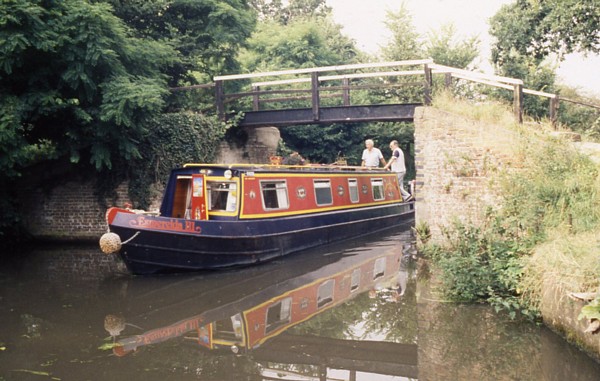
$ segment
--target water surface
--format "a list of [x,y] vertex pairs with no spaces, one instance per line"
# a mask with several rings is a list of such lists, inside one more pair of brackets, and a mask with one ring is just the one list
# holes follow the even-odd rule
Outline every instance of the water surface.
[[23,260],[4,264],[0,276],[0,380],[404,380],[600,380],[600,366],[544,328],[526,323],[515,323],[496,314],[487,307],[438,303],[417,285],[410,230],[406,229],[311,250],[257,266],[230,270],[161,277],[135,277],[124,273],[116,260],[105,258],[96,247],[48,247],[21,254]]

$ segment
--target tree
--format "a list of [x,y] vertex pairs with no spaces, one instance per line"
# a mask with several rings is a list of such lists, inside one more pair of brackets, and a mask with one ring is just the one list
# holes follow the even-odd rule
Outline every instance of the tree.
[[381,50],[383,58],[388,61],[409,60],[423,57],[423,52],[421,48],[420,36],[413,24],[412,16],[408,10],[405,2],[402,2],[397,12],[387,11],[386,16],[385,24],[392,34],[391,41],[385,46]]
[[314,19],[303,19],[284,25],[269,20],[259,25],[256,31],[248,41],[248,48],[243,50],[240,56],[240,60],[247,72],[258,71],[280,70],[286,68],[303,68],[334,65],[355,60],[357,53],[352,42],[341,34],[340,27],[335,25],[328,19],[318,21]]
[[479,56],[479,46],[480,42],[478,37],[470,37],[460,40],[456,36],[456,27],[451,23],[442,26],[439,31],[433,31],[429,33],[428,39],[425,45],[425,55],[430,58],[436,63],[461,69],[465,69],[473,65],[474,60]]
[[78,163],[83,155],[98,169],[110,167],[113,155],[129,158],[138,156],[136,145],[143,121],[162,110],[167,92],[166,79],[160,72],[175,62],[173,50],[164,44],[132,37],[122,22],[112,14],[109,5],[70,0],[59,2],[12,0],[4,3],[0,10],[0,23],[3,27],[0,36],[0,91],[3,95],[0,100],[0,132],[1,172],[13,176],[32,163],[67,155],[72,163]]
[[209,82],[215,74],[234,73],[239,70],[236,59],[239,50],[253,31],[256,21],[256,15],[245,0],[97,0],[110,3],[114,7],[116,15],[135,31],[137,37],[148,40],[165,42],[175,50],[180,60],[177,65],[172,66],[168,72],[171,86],[175,86],[198,82],[198,78],[205,82]]
[[264,21],[273,21],[283,25],[301,18],[328,17],[331,13],[331,7],[327,6],[325,0],[289,0],[285,6],[281,0],[252,0],[252,7],[257,11],[260,19]]
[[538,63],[550,55],[557,54],[559,61],[567,54],[573,52],[600,52],[600,8],[595,0],[546,0],[542,1],[526,0],[518,0],[512,4],[504,5],[490,21],[490,34],[496,38],[492,58],[493,62],[501,66],[515,53],[524,56],[530,55]]
[[[144,122],[162,110],[168,92],[166,77],[161,73],[177,62],[175,51],[161,42],[143,40],[133,37],[121,20],[114,16],[109,5],[76,0],[53,1],[33,0],[5,0],[0,7],[0,125],[0,201],[4,213],[0,217],[0,235],[16,228],[20,220],[15,195],[20,189],[15,184],[15,179],[21,176],[42,183],[52,176],[48,169],[56,170],[59,163],[67,163],[64,167],[88,166],[100,170],[112,167],[115,162],[127,162],[140,156],[137,143],[144,130]],[[46,166],[36,172],[38,176],[30,175],[35,164]]]
[[[353,42],[341,33],[341,27],[333,22],[330,17],[314,17],[310,18],[299,18],[284,24],[271,20],[264,21],[259,24],[255,32],[248,42],[248,48],[243,50],[240,59],[245,71],[251,72],[258,71],[262,72],[292,68],[306,68],[354,63],[358,54]],[[339,151],[345,151],[344,146],[350,142],[363,139],[362,134],[356,139],[349,136],[353,131],[340,125],[329,126],[310,126],[290,127],[281,130],[282,137],[291,150],[297,150],[310,160],[316,162],[330,162],[335,160]],[[306,107],[306,101],[298,101],[298,107]],[[317,140],[320,144],[316,145]]]
[[[559,62],[565,54],[583,49],[597,50],[600,46],[598,42],[600,22],[598,10],[591,6],[591,1],[558,1],[554,0],[534,1],[519,0],[514,3],[504,6],[490,19],[490,33],[496,40],[492,48],[492,60],[498,74],[509,77],[522,79],[526,88],[552,93],[557,92],[555,71],[548,59],[554,54]],[[548,116],[548,101],[537,97],[524,97],[524,110],[528,115],[539,118]],[[498,96],[510,100],[512,95],[505,92],[497,92]],[[590,20],[580,21],[582,12],[590,15]],[[583,28],[589,28],[589,35],[582,32]]]

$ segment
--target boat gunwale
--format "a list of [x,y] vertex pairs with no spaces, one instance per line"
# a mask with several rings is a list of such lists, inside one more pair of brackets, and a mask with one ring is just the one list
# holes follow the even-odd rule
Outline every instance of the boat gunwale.
[[[302,228],[294,230],[283,231],[265,234],[240,235],[238,234],[229,236],[223,235],[186,232],[160,229],[140,229],[139,227],[111,224],[111,227],[116,227],[120,229],[127,229],[133,231],[151,232],[163,234],[205,238],[234,240],[236,239],[245,240],[249,238],[256,239],[261,239],[279,236],[282,234],[305,232],[344,225],[350,225],[364,222],[403,216],[409,214],[414,213],[414,207],[407,210],[398,212],[398,213],[376,216],[349,221],[340,222],[336,223]],[[305,215],[292,215],[275,219],[269,218],[261,219],[239,220],[212,220],[217,223],[246,224],[250,222],[257,224],[273,222],[272,220],[278,220],[274,222],[279,222],[284,219],[290,220],[295,219],[299,219],[307,216],[314,217],[319,217],[319,215],[334,214],[340,213],[338,211],[329,211],[324,213]],[[179,220],[200,222],[199,220],[193,220],[177,219]],[[374,206],[373,209],[384,207],[385,205]],[[163,218],[176,219],[172,217],[161,217]],[[403,205],[410,205],[410,203],[404,203]],[[160,216],[152,216],[156,218],[160,218]]]

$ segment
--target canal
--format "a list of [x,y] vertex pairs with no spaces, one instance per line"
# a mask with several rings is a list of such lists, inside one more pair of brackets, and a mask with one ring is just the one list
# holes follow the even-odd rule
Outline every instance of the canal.
[[103,256],[96,247],[69,246],[47,247],[15,253],[21,259],[4,262],[0,271],[0,380],[211,380],[330,380],[600,380],[600,365],[542,326],[514,322],[482,305],[459,305],[438,301],[420,278],[414,258],[411,230],[406,228],[304,252],[258,266],[222,271],[158,277],[134,277],[126,274],[113,258]]

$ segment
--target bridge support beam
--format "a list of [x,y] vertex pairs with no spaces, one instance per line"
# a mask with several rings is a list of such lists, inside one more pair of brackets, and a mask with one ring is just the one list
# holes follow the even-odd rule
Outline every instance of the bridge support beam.
[[243,119],[239,124],[243,127],[251,127],[274,126],[279,127],[295,125],[318,124],[371,122],[378,121],[396,122],[400,121],[413,122],[415,108],[421,104],[390,104],[387,105],[351,106],[345,107],[324,107],[318,109],[318,116],[315,120],[314,108],[300,109],[270,110],[246,112]]

